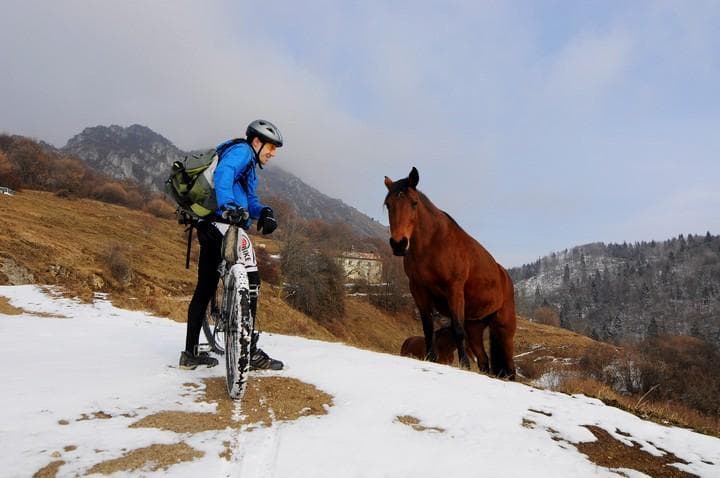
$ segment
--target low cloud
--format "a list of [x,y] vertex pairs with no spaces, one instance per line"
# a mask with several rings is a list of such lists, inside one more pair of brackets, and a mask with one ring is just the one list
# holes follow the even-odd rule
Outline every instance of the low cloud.
[[[505,2],[370,2],[343,4],[327,1],[300,4],[276,2],[261,7],[233,2],[156,1],[52,2],[10,0],[4,6],[0,26],[0,131],[34,136],[60,145],[85,127],[100,124],[145,124],[185,149],[203,147],[243,134],[246,123],[261,116],[279,124],[288,145],[274,161],[331,197],[337,197],[384,222],[382,177],[403,178],[413,166],[419,167],[422,187],[440,207],[448,210],[468,231],[489,244],[508,266],[584,240],[632,235],[657,237],[676,227],[717,230],[720,224],[708,213],[690,215],[677,208],[631,231],[623,226],[627,217],[642,215],[647,208],[631,201],[656,204],[687,191],[711,189],[717,142],[682,128],[689,123],[702,133],[720,124],[720,107],[715,89],[720,73],[717,51],[720,10],[716,2],[671,3],[606,7],[594,14],[591,6],[516,5]],[[658,161],[674,163],[682,158],[688,168],[673,170],[675,183],[645,184],[643,171],[652,171]],[[658,136],[692,148],[692,155],[652,139]],[[689,174],[695,164],[706,169],[704,176]]]

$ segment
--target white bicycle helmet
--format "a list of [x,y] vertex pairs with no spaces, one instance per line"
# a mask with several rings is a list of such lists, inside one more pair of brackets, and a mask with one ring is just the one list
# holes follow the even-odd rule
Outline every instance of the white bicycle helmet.
[[264,143],[270,143],[278,147],[283,147],[283,138],[278,128],[270,122],[265,120],[255,120],[248,125],[246,132],[246,139],[251,142],[253,137],[257,137]]

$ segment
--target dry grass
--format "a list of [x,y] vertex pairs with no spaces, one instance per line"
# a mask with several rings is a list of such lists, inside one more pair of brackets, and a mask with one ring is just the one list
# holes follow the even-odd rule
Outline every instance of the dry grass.
[[[30,314],[29,312],[21,308],[14,307],[9,303],[8,299],[4,297],[0,297],[0,314],[13,315]],[[69,317],[60,315],[41,312],[32,312],[31,315],[38,317],[49,318],[62,319],[66,319]]]
[[[12,209],[14,213],[0,216],[0,228],[7,233],[0,236],[0,254],[28,269],[40,284],[61,284],[68,295],[90,300],[95,292],[107,292],[115,305],[133,310],[145,310],[181,322],[186,321],[187,307],[195,285],[199,245],[194,240],[190,270],[184,269],[186,240],[181,227],[173,220],[158,218],[148,213],[92,200],[59,198],[50,192],[25,191],[12,196],[0,196],[0,207]],[[347,298],[345,316],[322,324],[293,309],[278,297],[279,292],[268,284],[263,284],[258,323],[260,330],[323,340],[340,340],[353,345],[383,352],[398,353],[406,336],[416,334],[420,329],[419,323],[408,317],[395,317],[385,314],[362,300]],[[252,236],[257,247],[263,247],[271,254],[279,253],[280,246],[275,240],[261,236]]]
[[636,442],[630,447],[614,438],[604,429],[594,426],[586,426],[597,439],[597,441],[581,443],[575,445],[581,453],[585,454],[594,463],[609,468],[627,468],[636,470],[653,477],[688,478],[697,476],[667,465],[682,463],[688,464],[671,453],[667,452],[662,456],[655,456],[642,450]]
[[212,430],[221,430],[227,428],[240,428],[247,425],[260,426],[269,426],[275,421],[291,421],[302,417],[314,415],[324,415],[333,404],[331,396],[311,385],[292,378],[251,376],[241,403],[242,415],[239,419],[235,416],[236,402],[228,397],[224,378],[220,377],[204,380],[205,388],[195,401],[216,404],[217,410],[213,413],[173,411],[163,411],[148,416],[132,424],[129,428],[155,428],[173,431],[177,433],[196,433]]
[[632,413],[644,419],[651,420],[664,425],[672,425],[690,428],[705,434],[720,437],[720,419],[702,414],[679,403],[666,401],[658,402],[639,396],[618,394],[608,385],[587,377],[570,377],[561,381],[557,391],[570,394],[581,394],[599,399],[605,403]]
[[87,471],[86,475],[97,473],[108,475],[120,471],[127,471],[132,472],[140,470],[155,471],[168,469],[172,465],[183,462],[190,461],[204,456],[204,452],[195,449],[183,442],[171,445],[155,444],[150,446],[129,451],[121,457],[105,461],[95,465]]
[[527,357],[535,360],[543,356],[552,356],[558,358],[578,358],[583,356],[588,349],[600,347],[615,352],[620,352],[619,348],[608,344],[595,341],[588,337],[557,327],[532,322],[519,318],[515,339],[515,355],[533,350],[537,351]]
[[422,425],[421,421],[417,418],[409,415],[404,415],[402,416],[397,416],[395,421],[403,424],[408,426],[412,428],[416,431],[434,431],[440,433],[444,433],[445,429],[438,427],[428,426]]
[[[185,269],[186,240],[181,227],[173,220],[159,218],[145,212],[85,199],[69,200],[45,192],[25,191],[12,196],[0,196],[0,207],[13,209],[14,213],[0,216],[0,228],[8,232],[0,237],[0,256],[6,256],[29,270],[39,283],[62,285],[68,295],[90,300],[94,292],[107,292],[115,305],[133,310],[145,310],[181,322],[186,321],[187,307],[195,285],[199,247],[196,238],[193,243],[190,270]],[[344,318],[333,321],[326,327],[290,307],[278,297],[278,291],[267,284],[263,284],[258,321],[260,330],[323,340],[339,340],[374,350],[397,353],[405,337],[415,325],[411,319],[398,319],[383,313],[366,303],[355,299],[348,299]],[[276,241],[263,236],[252,236],[257,248],[262,246],[273,255],[281,249]]]
[[273,289],[268,285],[263,284],[258,312],[258,319],[257,326],[261,330],[273,333],[302,336],[307,338],[330,341],[339,340],[329,330],[310,318],[304,314],[291,307],[275,295]]
[[362,299],[347,297],[345,303],[345,316],[326,325],[326,326],[334,336],[351,345],[370,350],[395,354],[399,354],[401,346],[407,336],[417,334],[421,327],[420,322],[408,316],[393,316],[383,313],[378,309]]
[[[59,198],[50,193],[26,191],[12,196],[3,196],[0,200],[0,207],[12,209],[13,213],[0,216],[0,228],[7,233],[0,236],[0,255],[7,257],[30,271],[39,284],[62,284],[68,294],[89,300],[95,291],[109,292],[112,297],[131,301],[135,309],[144,309],[147,300],[156,296],[183,297],[190,295],[193,284],[193,272],[184,270],[184,244],[178,226],[174,221],[157,218],[143,212],[91,200],[71,200]],[[113,245],[122,244],[124,261],[133,265],[132,279],[122,282],[113,277],[113,272],[100,258],[109,256]]]
[[123,245],[116,243],[111,243],[107,251],[104,252],[99,258],[100,260],[110,273],[112,278],[120,284],[126,284],[132,277],[132,267],[128,259],[127,254]]
[[516,363],[527,379],[535,379],[548,372],[559,371],[562,377],[559,386],[554,390],[570,394],[580,394],[599,399],[609,405],[617,407],[641,417],[661,424],[681,426],[706,434],[720,437],[720,417],[703,414],[678,402],[653,400],[652,392],[645,397],[619,394],[608,385],[590,377],[582,367],[583,358],[603,357],[607,359],[624,357],[626,352],[620,347],[596,341],[584,336],[556,327],[534,323],[519,319],[515,342],[515,353],[522,356],[516,358]]
[[[201,390],[201,386],[191,383],[183,384],[188,393],[197,393],[196,401],[216,404],[216,411],[211,413],[174,411],[163,411],[147,416],[132,424],[129,428],[154,428],[186,434],[200,433],[211,430],[222,430],[228,428],[240,429],[250,432],[258,427],[270,427],[274,422],[296,420],[302,417],[325,415],[333,403],[333,397],[313,386],[292,378],[272,376],[271,377],[251,376],[247,389],[240,403],[228,398],[224,378],[220,377],[203,380],[205,387]],[[159,445],[154,445],[148,449],[133,450],[122,457],[99,464],[88,472],[108,473],[121,470],[133,470],[150,467],[154,470],[192,459],[197,456],[193,450],[182,443],[158,450]],[[231,461],[236,445],[226,441],[218,456]],[[151,463],[152,453],[161,452],[161,459]],[[242,411],[241,415],[236,413],[238,404]]]
[[33,474],[33,478],[54,478],[56,477],[60,467],[65,464],[65,461],[57,460],[53,461]]
[[23,313],[23,310],[15,307],[10,304],[7,298],[3,297],[0,297],[0,314],[11,315],[19,315]]
[[76,419],[76,421],[84,421],[98,419],[104,420],[113,418],[111,417],[113,416],[109,414],[101,410],[101,411],[94,412],[90,415],[83,413],[80,418]]

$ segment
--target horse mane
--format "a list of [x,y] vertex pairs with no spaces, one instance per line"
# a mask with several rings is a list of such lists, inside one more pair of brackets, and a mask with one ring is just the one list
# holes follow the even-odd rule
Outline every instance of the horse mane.
[[420,198],[423,203],[430,211],[434,212],[438,212],[444,215],[453,224],[461,231],[465,232],[463,228],[454,220],[454,218],[445,211],[440,209],[436,206],[432,202],[425,194],[418,190],[417,191]]
[[[415,189],[421,201],[426,208],[434,214],[442,214],[461,231],[465,232],[463,228],[455,221],[453,217],[443,210],[439,209],[422,191]],[[386,200],[391,195],[407,191],[410,187],[409,178],[404,178],[392,183],[386,196]]]

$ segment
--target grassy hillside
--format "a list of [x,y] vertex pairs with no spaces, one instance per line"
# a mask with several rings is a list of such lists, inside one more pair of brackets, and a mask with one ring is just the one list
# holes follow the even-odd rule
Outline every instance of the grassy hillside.
[[[0,196],[0,227],[4,232],[0,237],[0,283],[32,283],[60,285],[67,294],[88,300],[96,293],[107,293],[112,301],[119,306],[145,310],[183,322],[194,285],[199,245],[194,240],[190,271],[184,268],[186,240],[182,227],[171,220],[158,218],[143,212],[92,200],[60,198],[48,192],[26,191],[13,196]],[[261,301],[260,325],[263,330],[328,340],[340,340],[350,344],[385,352],[397,352],[407,335],[422,335],[420,322],[406,316],[395,317],[385,314],[361,299],[347,297],[345,317],[320,323],[291,308],[280,299],[280,292],[265,284]],[[593,340],[559,329],[522,322],[517,339],[518,353],[530,351],[540,342],[548,353],[577,352]],[[264,247],[277,254],[280,244],[261,236],[253,236],[256,247]],[[568,347],[578,340],[582,345]]]
[[[162,219],[140,211],[87,199],[64,199],[47,192],[25,191],[12,196],[0,196],[0,229],[0,284],[33,283],[59,285],[66,294],[89,300],[97,293],[106,293],[117,306],[144,310],[179,321],[185,321],[187,306],[194,287],[199,246],[195,238],[193,245],[190,271],[185,269],[186,239],[183,228],[172,220]],[[396,352],[414,324],[408,317],[392,317],[359,300],[348,298],[346,317],[322,324],[289,307],[269,285],[264,285],[261,301],[260,327],[265,331],[329,340],[341,340],[350,344],[386,352]],[[280,247],[275,241],[259,236],[253,236],[256,247],[266,247],[270,253],[277,253]]]

